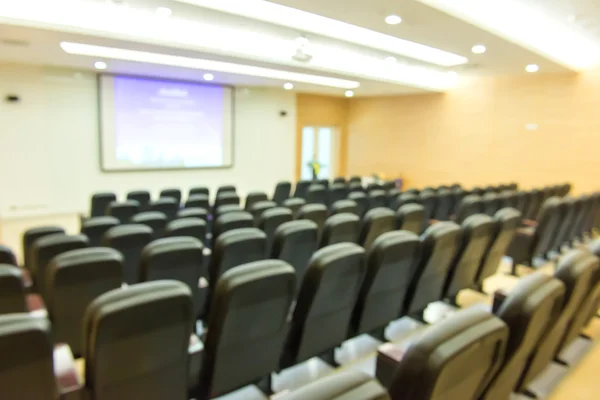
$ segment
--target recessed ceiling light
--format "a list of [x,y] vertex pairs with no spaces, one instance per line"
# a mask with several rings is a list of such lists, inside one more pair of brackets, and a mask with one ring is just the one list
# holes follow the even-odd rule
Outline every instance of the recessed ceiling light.
[[526,71],[532,73],[539,71],[539,66],[536,64],[530,64],[525,67]]
[[212,81],[214,79],[214,75],[210,73],[207,73],[203,75],[204,80],[208,81]]
[[386,63],[387,62],[394,63],[397,61],[396,57],[393,56],[389,56],[385,58]]
[[480,54],[485,53],[487,49],[486,48],[484,45],[476,45],[472,47],[472,52],[476,54]]
[[345,93],[345,97],[352,97],[354,96],[354,92],[351,90],[347,90]]
[[295,87],[294,86],[293,84],[288,82],[289,83],[285,83],[283,87],[284,87],[285,90],[291,90]]
[[396,15],[390,15],[385,18],[385,22],[390,25],[396,25],[401,23],[402,22],[402,18],[400,16]]
[[106,63],[102,61],[97,61],[94,63],[94,67],[99,70],[103,70],[107,69],[107,63]]
[[164,7],[158,7],[156,10],[156,14],[161,17],[169,17],[172,15],[172,11],[170,8]]

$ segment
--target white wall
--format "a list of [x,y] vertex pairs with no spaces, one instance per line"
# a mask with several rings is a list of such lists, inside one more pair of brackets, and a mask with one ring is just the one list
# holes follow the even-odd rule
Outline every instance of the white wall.
[[[234,166],[228,169],[150,172],[107,173],[101,171],[99,161],[98,110],[96,75],[89,73],[79,73],[75,71],[45,67],[0,64],[0,175],[1,179],[0,200],[0,217],[4,219],[88,211],[89,196],[96,191],[115,191],[121,199],[128,190],[148,189],[156,196],[161,188],[178,187],[186,191],[190,186],[207,185],[213,190],[221,184],[235,184],[241,194],[255,190],[271,192],[278,180],[292,180],[294,176],[296,114],[296,102],[294,93],[270,89],[236,89],[235,101]],[[22,99],[18,104],[8,103],[3,99],[9,94],[16,94]],[[279,115],[281,110],[288,111],[286,118]]]

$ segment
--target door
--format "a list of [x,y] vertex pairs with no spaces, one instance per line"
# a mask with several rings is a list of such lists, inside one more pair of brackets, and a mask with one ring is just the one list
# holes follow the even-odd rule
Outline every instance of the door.
[[336,129],[332,127],[305,126],[302,131],[301,180],[313,180],[313,173],[311,165],[315,160],[318,165],[318,170],[317,179],[326,179],[331,180],[337,176],[339,140]]

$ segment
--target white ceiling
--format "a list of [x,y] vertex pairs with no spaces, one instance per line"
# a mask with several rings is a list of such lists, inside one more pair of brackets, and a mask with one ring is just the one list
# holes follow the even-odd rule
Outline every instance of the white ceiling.
[[[31,8],[31,16],[17,18],[3,14],[3,8],[18,3],[11,0],[0,0],[0,62],[13,62],[39,64],[85,70],[92,69],[95,59],[87,56],[66,54],[59,46],[60,41],[66,41],[231,62],[358,81],[362,85],[354,91],[357,96],[403,94],[445,90],[429,86],[428,79],[446,78],[448,71],[456,71],[461,76],[511,74],[525,74],[524,65],[539,64],[541,73],[569,71],[565,67],[531,50],[415,0],[278,0],[272,2],[306,11],[467,57],[469,64],[445,68],[400,56],[396,65],[379,69],[376,64],[390,54],[380,50],[308,33],[287,27],[203,8],[177,1],[163,0],[58,0],[51,3],[105,6],[114,11],[114,18],[101,16],[87,24],[75,24],[66,20],[79,17],[65,7],[57,7],[56,21],[42,20],[47,16],[37,8]],[[599,0],[522,0],[536,7],[553,18],[568,19],[575,29],[600,41],[600,7],[594,4]],[[195,80],[200,79],[205,71],[127,61],[108,60],[109,72],[158,76]],[[168,7],[174,12],[167,22],[157,19],[151,30],[136,27],[130,33],[116,30],[120,9],[152,16],[156,7]],[[211,37],[202,37],[189,30],[189,36],[174,36],[174,29],[191,27],[197,23],[234,30],[238,35],[229,49],[211,46]],[[294,38],[305,35],[317,53],[311,62],[303,63],[293,60],[274,46],[252,46],[257,43],[253,38],[267,38],[275,43],[294,46]],[[281,86],[285,81],[239,75],[215,73],[215,82],[243,86]],[[295,83],[295,90],[342,96],[345,90],[311,84]],[[324,61],[319,58],[319,49],[349,57],[357,62],[337,62],[333,56]],[[417,68],[422,83],[415,84],[405,79],[405,68]],[[385,24],[384,17],[390,14],[399,14],[404,22],[393,26]],[[488,50],[483,54],[472,54],[471,46],[484,43]],[[19,5],[36,0],[19,0]],[[44,7],[52,2],[43,0]],[[372,70],[365,66],[375,65]]]

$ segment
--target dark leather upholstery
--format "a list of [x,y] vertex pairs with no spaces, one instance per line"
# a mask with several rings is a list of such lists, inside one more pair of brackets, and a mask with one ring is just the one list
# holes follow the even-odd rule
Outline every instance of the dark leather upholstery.
[[416,234],[405,231],[386,232],[377,238],[368,254],[366,274],[362,282],[357,300],[352,316],[350,331],[351,336],[374,331],[384,327],[390,322],[398,318],[402,309],[409,284],[412,280],[412,275],[420,254],[420,243],[419,238]]
[[368,193],[369,209],[372,209],[382,207],[386,207],[388,206],[388,202],[386,194],[386,192],[382,190],[373,190]]
[[17,265],[16,257],[15,256],[11,249],[6,246],[2,245],[0,245],[0,264]]
[[207,194],[193,194],[195,195],[190,195],[185,204],[185,208],[202,208],[208,210],[210,207],[209,202],[209,198]]
[[222,205],[215,209],[214,214],[213,212],[213,217],[215,220],[219,217],[225,214],[233,212],[239,212],[243,211],[241,207],[239,205],[235,204],[229,204],[227,205]]
[[109,204],[116,201],[116,195],[113,193],[107,192],[105,193],[97,193],[93,194],[91,198],[90,211],[90,217],[93,217],[106,215],[106,211]]
[[394,187],[386,192],[387,204],[387,206],[391,208],[393,200],[395,200],[401,193],[402,192],[398,189]]
[[193,308],[194,316],[198,315],[204,306],[203,299],[200,295],[198,286],[200,277],[208,278],[207,273],[204,269],[203,252],[203,244],[197,239],[190,237],[170,237],[153,241],[144,248],[141,257],[139,271],[139,282],[162,280],[165,279],[176,280],[186,284],[190,290],[194,307]]
[[113,202],[108,205],[106,211],[106,215],[115,217],[122,223],[128,223],[134,215],[140,212],[140,205],[137,201],[130,200],[123,202]]
[[302,282],[305,271],[308,266],[308,261],[317,248],[318,242],[318,227],[313,221],[305,220],[298,220],[284,223],[279,226],[276,231],[271,252],[271,258],[283,260],[292,266],[296,272],[298,282]]
[[208,213],[207,209],[196,207],[189,207],[191,208],[186,208],[179,210],[176,216],[176,219],[197,218],[207,221],[208,219]]
[[564,299],[565,287],[559,280],[538,272],[520,279],[517,285],[513,288],[496,313],[509,327],[510,333],[505,355],[500,369],[492,381],[486,389],[482,399],[491,400],[504,400],[509,398],[511,393],[515,389],[528,358],[546,332],[557,319]]
[[313,184],[309,186],[306,195],[306,204],[318,204],[327,205],[327,192],[325,186],[318,184]]
[[94,300],[87,310],[84,319],[84,333],[85,385],[94,400],[119,400],[142,399],[147,400],[186,399],[188,384],[188,349],[191,331],[192,311],[191,296],[188,287],[180,282],[172,281],[157,281],[137,284],[125,290],[117,289],[104,294]]
[[352,192],[348,194],[348,199],[354,201],[357,205],[358,216],[362,218],[366,213],[369,209],[369,205],[367,195],[363,192]]
[[295,274],[293,268],[280,260],[264,260],[243,265],[226,272],[217,284],[214,297],[214,306],[209,319],[203,362],[195,398],[203,400],[221,395],[257,381],[276,370],[283,345],[289,327],[288,316],[295,292]]
[[150,201],[151,197],[149,192],[144,190],[139,190],[135,191],[132,191],[128,193],[127,194],[127,200],[131,200],[136,201],[140,204],[140,210],[146,210]]
[[152,229],[145,225],[138,224],[125,225],[117,226],[107,231],[103,239],[103,245],[118,250],[123,256],[123,281],[128,284],[133,284],[138,282],[138,266],[142,250],[152,239]]
[[22,313],[27,312],[27,308],[25,299],[26,295],[21,269],[13,265],[5,264],[0,264],[0,314],[17,313]]
[[356,243],[360,229],[360,219],[355,214],[345,213],[334,215],[326,219],[320,239],[319,248],[338,243]]
[[443,298],[454,299],[461,290],[472,288],[481,263],[486,251],[490,245],[494,235],[496,225],[491,217],[483,214],[478,214],[468,217],[461,226],[462,232],[460,246],[450,266],[444,287]]
[[451,219],[455,216],[459,206],[462,200],[467,194],[465,190],[460,187],[456,187],[451,189],[452,194],[451,199],[452,199],[451,204],[450,212],[449,216]]
[[349,194],[355,192],[360,192],[364,193],[365,190],[360,181],[351,181],[350,183],[349,181],[348,188]]
[[199,218],[186,218],[184,219],[177,219],[168,223],[165,230],[165,235],[168,237],[176,237],[187,236],[195,238],[205,244],[206,240],[207,226],[205,221]]
[[33,255],[32,250],[33,245],[36,240],[45,236],[57,234],[65,234],[65,230],[61,227],[55,226],[46,226],[42,227],[38,227],[29,229],[24,232],[22,236],[22,244],[24,261],[24,265],[28,270],[32,270],[32,264],[31,266]]
[[255,226],[258,226],[261,216],[266,210],[277,207],[277,203],[276,203],[272,201],[260,201],[256,203],[251,207],[249,212],[253,215],[254,221]]
[[485,279],[495,274],[499,266],[503,256],[507,253],[508,248],[515,236],[521,219],[521,215],[516,209],[506,208],[498,211],[493,218],[495,225],[492,239],[483,257],[476,276],[475,281],[476,285],[481,288]]
[[543,193],[537,189],[533,189],[530,193],[530,199],[528,208],[524,218],[530,220],[537,220],[537,216],[542,204],[543,200]]
[[453,197],[452,192],[448,189],[439,189],[436,195],[435,208],[433,219],[441,221],[449,220],[452,212],[453,206]]
[[350,369],[340,372],[336,372],[302,387],[285,396],[285,400],[349,400],[353,399],[358,400],[389,400],[390,398],[387,392],[379,383],[376,379],[360,371]]
[[295,198],[290,198],[285,200],[283,203],[283,207],[287,208],[291,211],[293,216],[295,216],[300,208],[307,203],[306,202],[303,198],[299,198],[293,197]]
[[3,399],[9,400],[16,399],[55,400],[59,398],[54,376],[53,359],[53,346],[50,323],[46,318],[34,317],[27,313],[18,314],[0,315],[0,349],[2,349],[2,357],[0,357],[0,392]]
[[231,185],[226,185],[218,187],[216,195],[216,197],[221,197],[219,196],[227,192],[232,193],[236,193],[236,189],[235,186]]
[[305,199],[306,201],[306,197],[308,190],[308,188],[314,183],[311,181],[301,180],[296,183],[294,194],[293,198],[298,198]]
[[430,222],[434,217],[436,206],[437,196],[435,192],[431,191],[424,191],[419,194],[420,203],[424,208],[424,216],[423,225],[425,230],[429,226]]
[[259,202],[268,200],[266,193],[262,192],[251,192],[247,194],[244,208],[246,211],[250,211],[252,209],[253,205]]
[[424,209],[422,205],[415,203],[410,203],[404,205],[397,210],[396,215],[396,229],[412,232],[416,234],[420,234],[423,230],[424,214]]
[[291,183],[286,181],[282,182],[278,182],[275,188],[275,189],[272,200],[274,202],[278,205],[282,205],[283,201],[284,201],[290,197],[291,191]]
[[202,186],[200,187],[193,187],[189,189],[188,198],[189,201],[189,198],[195,195],[206,195],[208,198],[209,194],[209,188],[207,187]]
[[271,250],[275,236],[275,232],[280,225],[293,220],[292,211],[284,207],[276,207],[264,211],[259,218],[258,222],[258,226],[266,235],[267,240],[266,249],[266,255],[271,256]]
[[394,199],[391,200],[390,207],[392,210],[397,211],[401,207],[406,204],[414,203],[421,204],[421,200],[418,194],[419,193],[406,192],[402,193]]
[[344,183],[345,185],[346,181],[346,178],[344,177],[337,177],[335,178],[334,178],[332,182],[334,183],[332,184],[340,183]]
[[88,237],[90,247],[100,246],[102,242],[103,235],[111,228],[120,224],[118,219],[114,217],[108,216],[101,216],[99,217],[94,217],[87,220],[83,221],[81,228],[81,233]]
[[67,251],[57,256],[50,263],[46,277],[46,285],[48,292],[46,299],[46,307],[52,324],[54,340],[58,343],[67,343],[76,357],[81,357],[83,350],[83,342],[82,321],[87,307],[95,298],[104,293],[114,289],[120,288],[123,280],[123,257],[118,251],[109,248],[96,247]]
[[357,203],[353,200],[345,199],[346,200],[341,200],[334,202],[331,206],[331,214],[333,215],[343,213],[350,213],[358,216],[358,207]]
[[349,180],[349,183],[360,183],[362,182],[362,178],[359,176],[351,176]]
[[153,230],[153,238],[157,239],[164,236],[165,229],[167,222],[167,217],[162,212],[154,211],[147,211],[149,212],[144,212],[134,215],[131,220],[131,223],[136,224],[140,224],[145,225],[149,227]]
[[450,317],[430,326],[406,351],[395,373],[389,392],[393,400],[455,400],[479,399],[483,390],[499,367],[504,355],[509,332],[505,323],[488,312],[477,308],[469,308],[457,312]]
[[369,251],[374,241],[383,233],[395,230],[396,226],[396,221],[394,212],[387,208],[380,207],[371,210],[367,212],[363,219],[358,240],[358,244],[364,247],[366,251]]
[[226,205],[235,205],[239,206],[240,204],[240,199],[238,195],[234,192],[227,191],[229,192],[224,192],[217,194],[214,205],[214,210],[218,210],[219,207]]
[[462,233],[460,227],[452,222],[438,222],[427,229],[421,237],[422,247],[422,255],[415,268],[415,272],[406,297],[404,314],[411,314],[420,313],[426,308],[428,304],[439,300],[442,296],[446,277],[453,259],[459,247]]
[[252,228],[254,225],[254,221],[252,216],[250,213],[243,211],[237,211],[224,214],[218,217],[215,222],[213,228],[213,241],[217,240],[219,236],[226,232],[237,229],[244,228]]
[[166,216],[168,221],[175,219],[177,213],[179,209],[179,204],[176,199],[169,196],[167,197],[163,197],[158,199],[154,201],[149,204],[149,211],[155,211],[162,212]]
[[558,223],[556,234],[551,248],[552,248],[558,251],[561,249],[562,245],[567,244],[570,240],[569,235],[576,221],[577,213],[579,209],[578,204],[579,206],[578,200],[574,198],[562,198],[561,201],[563,210],[562,211],[562,215]]
[[328,205],[333,205],[338,201],[342,201],[347,198],[348,192],[348,186],[344,183],[334,183],[329,187],[328,192]]
[[501,200],[497,194],[493,192],[487,192],[482,197],[483,209],[483,213],[489,216],[494,216],[497,211],[501,208]]
[[181,190],[174,188],[170,188],[161,190],[159,197],[160,198],[167,198],[169,197],[175,200],[175,201],[178,206],[181,202],[182,195]]
[[321,204],[306,204],[299,209],[297,215],[297,219],[302,220],[308,220],[312,221],[317,225],[319,234],[320,235],[328,215],[328,211],[326,206]]
[[483,204],[481,198],[477,195],[466,195],[462,200],[457,209],[456,213],[455,220],[458,224],[462,224],[469,216],[483,212]]
[[282,357],[281,367],[285,368],[319,355],[334,348],[343,342],[346,338],[352,311],[354,307],[362,278],[365,272],[365,251],[359,245],[347,243],[341,243],[318,250],[310,260],[310,264],[302,281],[292,319],[290,330]]
[[531,196],[532,195],[528,192],[523,191],[519,191],[515,193],[515,198],[516,196],[514,208],[520,212],[522,216],[524,216],[528,209]]

